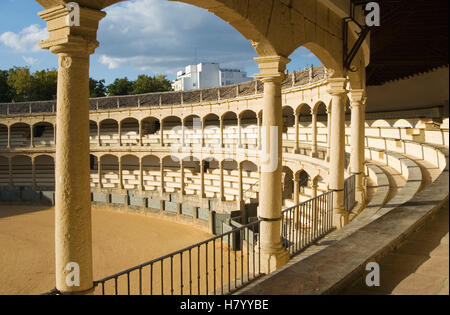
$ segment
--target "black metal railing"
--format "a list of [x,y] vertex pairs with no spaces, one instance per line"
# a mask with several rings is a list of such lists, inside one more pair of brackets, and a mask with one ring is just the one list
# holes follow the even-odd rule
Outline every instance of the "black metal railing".
[[153,295],[203,295],[230,294],[257,278],[261,275],[260,262],[260,254],[259,231],[260,221],[258,220],[230,231],[193,245],[105,278],[94,282],[95,294],[106,295],[142,295],[146,294]]
[[319,196],[295,206],[282,211],[281,230],[283,243],[285,247],[289,252],[291,256],[294,256],[334,229],[332,221],[333,219],[333,192],[329,191]]
[[344,206],[346,211],[349,212],[352,210],[356,203],[355,187],[356,175],[352,175],[345,180],[344,187]]

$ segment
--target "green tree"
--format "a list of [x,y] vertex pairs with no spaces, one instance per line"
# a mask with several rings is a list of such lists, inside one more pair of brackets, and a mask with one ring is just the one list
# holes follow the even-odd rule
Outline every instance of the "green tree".
[[123,95],[128,95],[132,94],[133,90],[133,82],[129,80],[126,76],[125,78],[117,79],[111,84],[107,86],[108,94],[112,96]]
[[91,77],[89,83],[90,93],[90,97],[102,97],[106,96],[107,92],[107,89],[105,85],[105,80],[103,79],[98,81],[92,78]]
[[147,93],[156,92],[171,91],[171,85],[170,81],[165,78],[167,77],[163,75],[150,77],[146,75],[139,75],[137,79],[134,84],[133,94],[142,94]]
[[34,101],[55,99],[57,92],[57,78],[58,74],[56,69],[36,71],[35,73],[31,74],[29,67],[15,67],[10,69],[8,75],[8,84],[12,92],[12,99],[17,102],[24,101]]
[[12,91],[9,85],[8,84],[8,71],[2,70],[0,70],[0,102],[11,102],[12,92]]

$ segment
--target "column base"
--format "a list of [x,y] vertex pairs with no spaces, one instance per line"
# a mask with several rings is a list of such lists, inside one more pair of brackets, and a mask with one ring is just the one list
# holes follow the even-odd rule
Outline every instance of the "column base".
[[261,249],[260,257],[261,261],[261,267],[260,265],[261,272],[265,274],[269,274],[277,270],[288,263],[290,259],[290,254],[286,249],[282,248],[275,252],[271,251],[270,253],[265,251],[264,249]]
[[341,211],[336,211],[334,208],[333,221],[333,226],[337,228],[337,229],[341,229],[342,228],[349,223],[349,213],[342,209]]

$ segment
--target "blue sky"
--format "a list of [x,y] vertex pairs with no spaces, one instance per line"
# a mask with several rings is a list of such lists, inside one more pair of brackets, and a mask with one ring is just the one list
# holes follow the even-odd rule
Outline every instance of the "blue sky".
[[[132,0],[117,4],[106,9],[107,16],[101,21],[98,34],[100,46],[91,57],[91,78],[104,79],[109,83],[118,77],[127,77],[133,80],[140,74],[156,75],[161,74],[167,75],[169,79],[174,79],[177,71],[194,62],[218,62],[223,67],[240,69],[248,72],[249,77],[258,72],[257,64],[253,59],[256,55],[250,43],[227,23],[203,9],[181,3],[164,0]],[[0,69],[8,69],[13,66],[30,66],[32,71],[57,67],[57,57],[47,51],[41,50],[37,45],[38,40],[47,38],[45,22],[36,14],[43,9],[35,0],[0,0]],[[288,66],[288,70],[301,69],[310,64],[320,65],[320,61],[310,52],[304,48],[300,48],[289,57],[293,60]]]

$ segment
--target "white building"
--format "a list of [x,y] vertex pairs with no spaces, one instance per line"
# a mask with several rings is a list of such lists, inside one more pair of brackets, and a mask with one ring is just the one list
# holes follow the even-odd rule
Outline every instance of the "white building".
[[183,91],[207,88],[229,85],[249,81],[253,79],[248,77],[247,78],[247,73],[236,69],[221,69],[217,63],[199,63],[201,64],[187,66],[184,71],[179,71],[177,74],[177,79],[172,84],[172,88],[176,91]]

